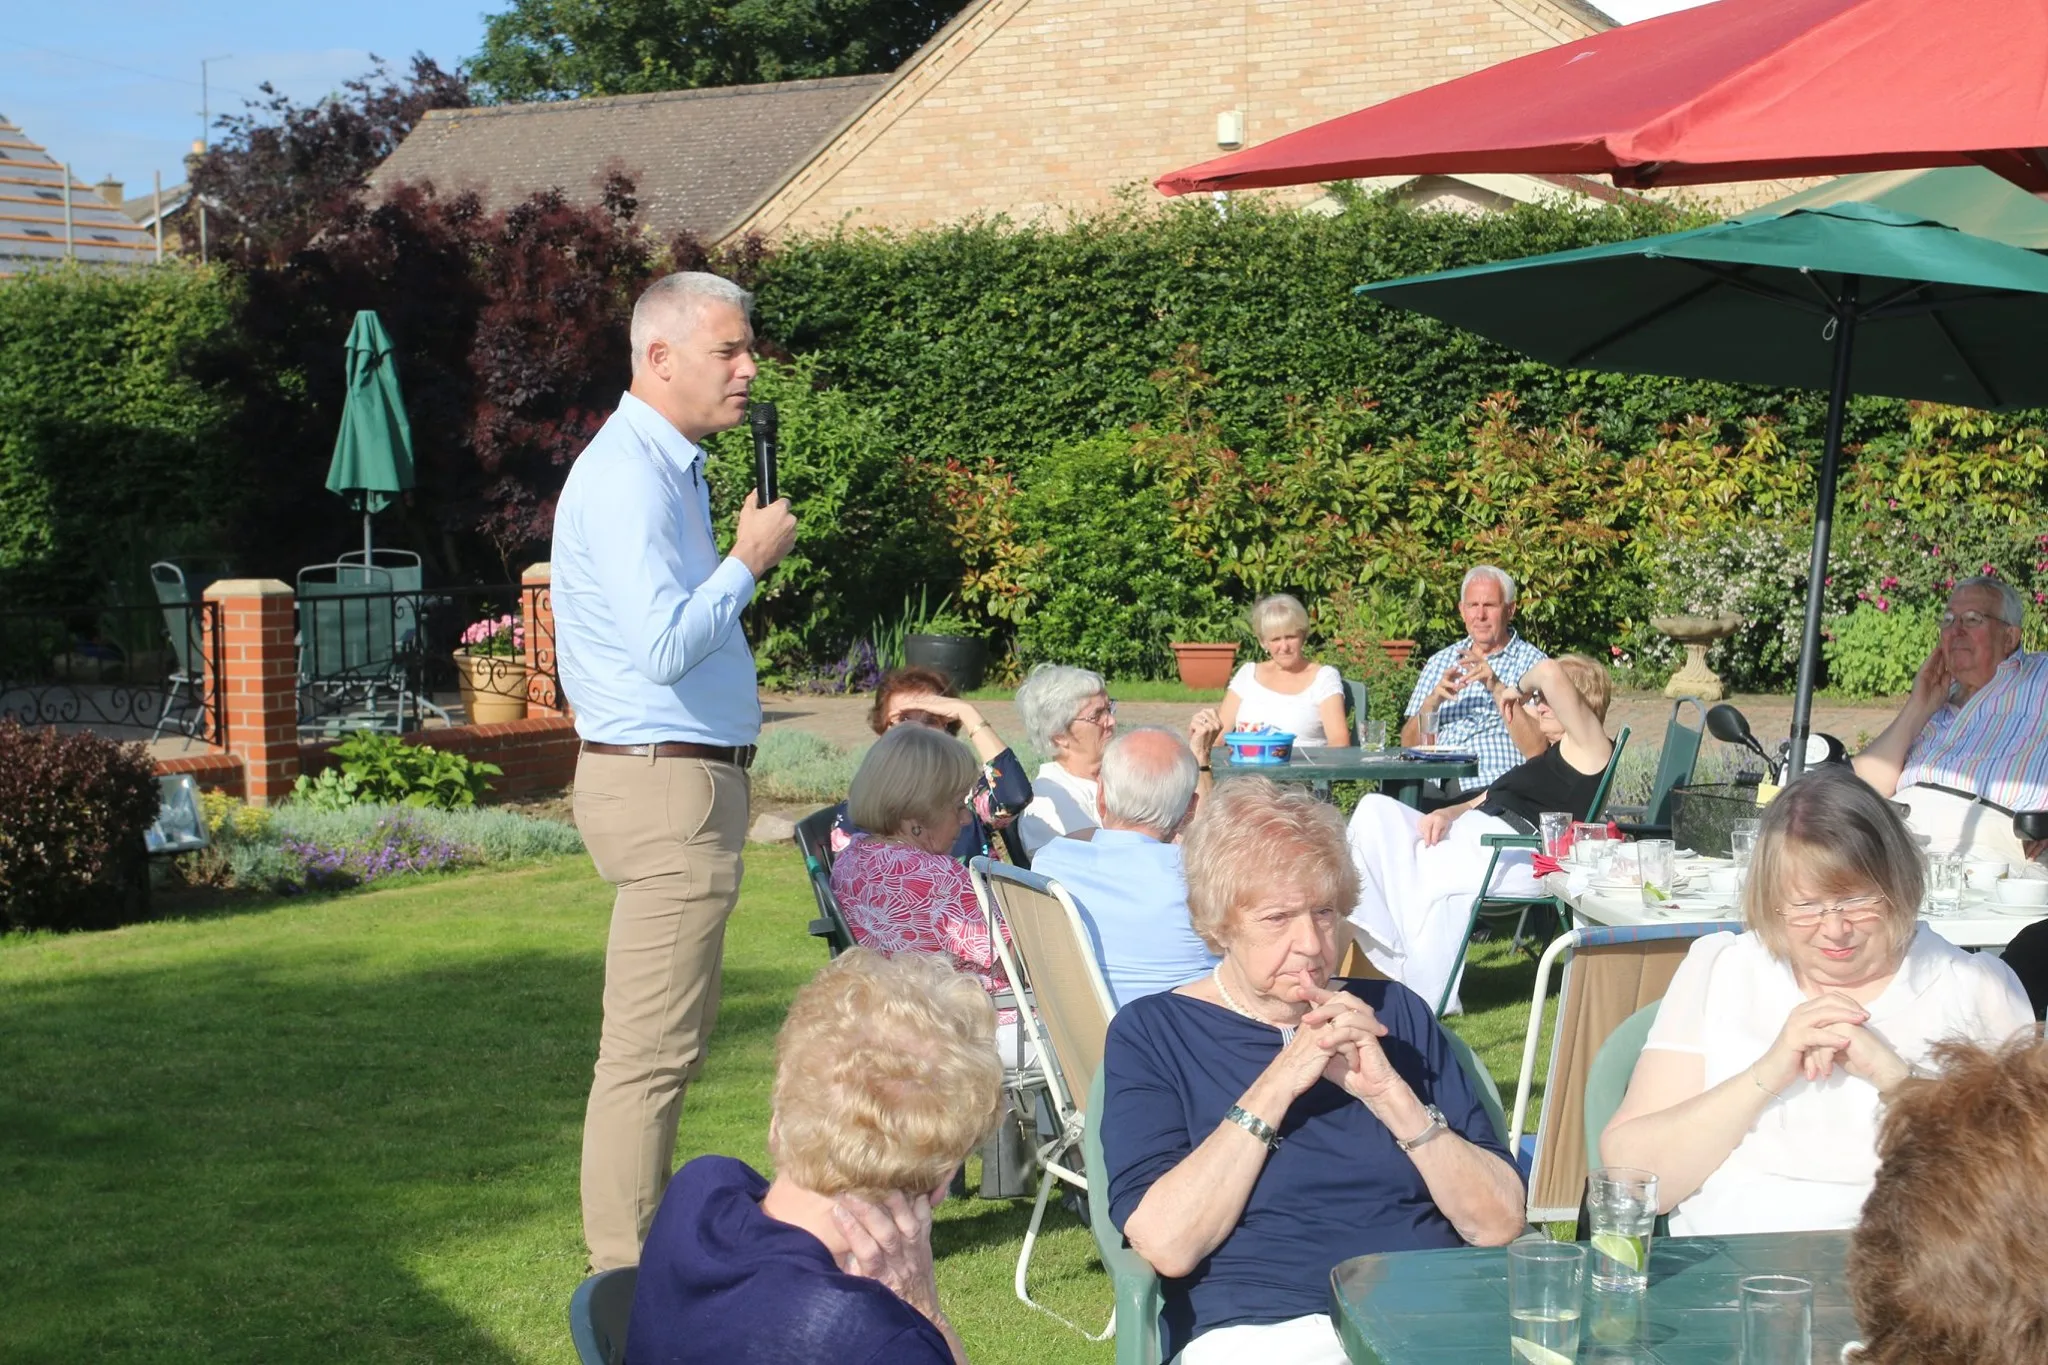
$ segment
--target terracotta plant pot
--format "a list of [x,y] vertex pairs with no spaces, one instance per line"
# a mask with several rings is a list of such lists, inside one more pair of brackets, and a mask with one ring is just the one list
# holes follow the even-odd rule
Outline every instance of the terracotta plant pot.
[[1227,686],[1231,677],[1238,646],[1234,643],[1190,643],[1174,642],[1171,647],[1175,652],[1180,680],[1191,690],[1220,690]]
[[1379,646],[1393,665],[1398,668],[1406,666],[1417,647],[1417,642],[1412,639],[1383,639],[1378,642]]
[[457,669],[463,707],[469,723],[474,725],[498,723],[525,718],[527,705],[527,670],[524,660],[518,657],[497,657],[471,654],[467,651],[456,651],[453,656]]

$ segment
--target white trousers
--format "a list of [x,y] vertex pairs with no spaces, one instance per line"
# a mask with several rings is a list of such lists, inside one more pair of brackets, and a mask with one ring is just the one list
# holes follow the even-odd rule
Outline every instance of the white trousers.
[[1893,799],[1911,808],[1906,821],[1913,832],[1928,836],[1930,852],[1959,852],[1978,857],[2004,858],[2011,866],[2015,875],[2042,876],[2041,870],[2026,872],[2029,864],[2022,841],[2013,833],[2011,818],[1998,810],[1950,793],[1916,785],[1897,790]]
[[1214,1329],[1193,1340],[1176,1358],[1178,1365],[1348,1365],[1348,1358],[1330,1317],[1323,1313],[1271,1324],[1244,1324]]
[[[1388,796],[1369,795],[1361,799],[1349,823],[1348,842],[1361,882],[1360,902],[1349,918],[1362,934],[1367,957],[1390,978],[1410,987],[1433,1008],[1460,965],[1473,900],[1478,895],[1492,853],[1480,844],[1482,834],[1516,832],[1504,820],[1472,810],[1459,817],[1439,844],[1425,846],[1418,835],[1422,814]],[[1504,851],[1490,891],[1501,894],[1534,894],[1538,889],[1527,851]],[[1453,991],[1448,1009],[1460,1007]]]

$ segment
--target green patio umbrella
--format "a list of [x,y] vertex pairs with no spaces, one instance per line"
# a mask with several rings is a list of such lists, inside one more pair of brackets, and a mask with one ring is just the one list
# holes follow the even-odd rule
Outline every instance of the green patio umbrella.
[[369,309],[357,312],[347,342],[347,392],[343,415],[326,481],[327,489],[347,499],[363,518],[365,564],[371,560],[371,515],[389,505],[394,495],[414,487],[411,433],[400,389],[394,350],[377,314]]
[[1358,291],[1387,304],[1431,315],[1558,366],[1829,390],[1831,400],[1818,482],[1814,537],[1792,732],[1792,774],[1804,765],[1845,402],[1851,392],[1996,408],[2048,405],[2048,257],[1965,233],[1934,221],[1860,203],[1754,214],[1693,231],[1368,285]]

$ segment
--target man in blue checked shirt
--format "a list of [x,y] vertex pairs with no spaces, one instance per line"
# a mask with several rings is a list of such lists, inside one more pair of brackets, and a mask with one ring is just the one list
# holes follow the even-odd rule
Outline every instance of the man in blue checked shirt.
[[743,421],[755,366],[748,292],[715,275],[677,272],[648,287],[631,315],[631,389],[573,466],[557,505],[551,558],[558,669],[582,740],[572,799],[576,823],[600,875],[617,887],[607,946],[601,1039],[584,1129],[581,1182],[585,1234],[594,1271],[634,1264],[670,1175],[683,1092],[698,1068],[717,1014],[724,926],[737,898],[749,802],[748,775],[761,720],[754,663],[738,621],[759,580],[793,548],[796,524],[785,500],[761,508],[751,493],[739,511],[733,545],[721,556],[715,543],[702,439]]
[[[1458,791],[1479,791],[1528,758],[1537,757],[1546,747],[1540,728],[1524,707],[1512,708],[1513,722],[1503,720],[1499,699],[1514,692],[1527,670],[1547,657],[1511,628],[1516,606],[1516,586],[1511,576],[1497,566],[1482,565],[1471,568],[1462,581],[1459,609],[1469,635],[1430,657],[1408,702],[1401,740],[1409,746],[1430,742],[1476,754],[1479,770],[1477,777],[1465,780]],[[1433,741],[1424,737],[1423,714],[1433,713],[1436,725]]]

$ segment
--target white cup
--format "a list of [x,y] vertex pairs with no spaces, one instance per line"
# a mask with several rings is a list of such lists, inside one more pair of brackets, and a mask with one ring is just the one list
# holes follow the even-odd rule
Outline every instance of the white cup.
[[1971,857],[1965,860],[1966,882],[1969,888],[1982,892],[1991,892],[1998,881],[2008,873],[2008,865],[2003,859]]
[[2006,906],[2048,909],[2048,881],[2008,877],[1996,882],[1992,895],[1998,902]]
[[1741,889],[1741,870],[1736,868],[1717,868],[1708,871],[1705,878],[1708,889],[1718,896],[1733,896]]

